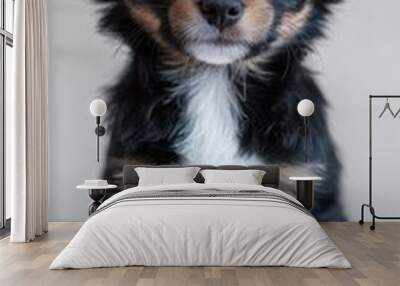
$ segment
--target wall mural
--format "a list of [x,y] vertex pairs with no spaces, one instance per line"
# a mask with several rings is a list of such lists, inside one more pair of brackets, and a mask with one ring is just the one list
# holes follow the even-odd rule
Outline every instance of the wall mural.
[[[313,212],[321,220],[335,220],[344,219],[339,202],[339,187],[341,168],[326,120],[326,102],[309,69],[303,65],[303,61],[316,39],[323,36],[323,29],[332,9],[340,0],[95,0],[102,4],[102,17],[99,24],[100,31],[118,39],[130,49],[130,59],[117,81],[108,90],[108,129],[111,134],[105,171],[105,176],[114,182],[120,180],[123,164],[238,164],[245,165],[278,163],[289,170],[305,166],[326,179],[316,187],[316,205]],[[310,122],[309,164],[305,165],[304,160],[303,120],[297,112],[297,103],[304,98],[313,100],[317,109]]]

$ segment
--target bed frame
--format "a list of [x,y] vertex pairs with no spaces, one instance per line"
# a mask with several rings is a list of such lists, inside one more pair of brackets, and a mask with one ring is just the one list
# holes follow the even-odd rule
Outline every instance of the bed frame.
[[[192,165],[188,166],[176,165],[165,165],[161,166],[147,165],[125,165],[123,169],[123,184],[122,189],[125,189],[135,187],[138,185],[139,179],[138,175],[135,170],[135,168],[140,167],[149,167],[147,168],[156,167],[174,168],[181,167],[192,167],[194,166],[199,167],[202,169],[208,169],[231,170],[243,170],[254,169],[267,171],[263,179],[262,184],[264,186],[276,188],[279,189],[280,177],[280,170],[278,165],[258,165],[250,166],[228,165],[217,166],[207,165]],[[204,179],[200,173],[196,176],[195,181],[198,183],[204,183]]]

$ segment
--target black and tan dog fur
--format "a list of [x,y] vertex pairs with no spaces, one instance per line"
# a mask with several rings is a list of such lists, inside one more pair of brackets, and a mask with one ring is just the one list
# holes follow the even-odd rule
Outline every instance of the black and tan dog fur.
[[[339,220],[344,218],[339,203],[339,189],[341,168],[326,120],[326,102],[310,71],[303,65],[303,61],[316,39],[323,36],[323,31],[332,9],[341,0],[231,0],[157,0],[95,0],[100,4],[102,16],[99,25],[100,31],[118,39],[130,49],[130,59],[117,81],[108,89],[108,103],[110,107],[108,129],[111,135],[105,172],[107,178],[118,181],[124,163],[164,164],[197,163],[228,164],[277,163],[293,168],[303,166],[304,158],[303,122],[296,109],[298,102],[306,97],[316,104],[316,111],[310,122],[310,160],[312,170],[326,179],[316,188],[316,205],[313,211],[320,220]],[[240,4],[240,11],[233,11],[233,15],[240,12],[240,17],[228,25],[219,21],[212,21],[214,11],[207,6],[210,1],[222,5]],[[201,96],[207,99],[212,115],[202,106]],[[229,132],[213,124],[223,124],[226,118]],[[231,157],[216,150],[224,145]],[[231,94],[223,98],[220,94],[228,90]],[[200,95],[192,94],[192,90],[199,91]],[[221,98],[212,103],[213,96]]]

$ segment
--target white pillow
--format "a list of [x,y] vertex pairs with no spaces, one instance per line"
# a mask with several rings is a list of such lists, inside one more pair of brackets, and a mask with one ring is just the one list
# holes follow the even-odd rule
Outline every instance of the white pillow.
[[241,184],[254,185],[261,185],[264,176],[266,172],[261,170],[214,170],[208,169],[210,170],[203,170],[200,172],[204,178],[206,184],[213,183]]
[[197,175],[200,169],[199,167],[170,168],[154,168],[138,167],[134,169],[137,173],[139,178],[138,186],[159,185],[172,184],[176,184],[195,183],[194,179]]

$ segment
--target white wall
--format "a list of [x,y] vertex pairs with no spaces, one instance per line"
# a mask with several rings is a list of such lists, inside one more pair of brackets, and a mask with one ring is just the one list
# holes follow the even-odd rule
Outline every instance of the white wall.
[[81,221],[87,217],[87,211],[90,200],[86,191],[77,191],[74,186],[82,183],[84,179],[95,178],[101,169],[96,160],[96,138],[94,133],[95,119],[89,114],[89,104],[94,98],[102,95],[101,88],[120,72],[121,60],[121,52],[117,55],[115,46],[110,43],[108,39],[98,36],[96,32],[96,16],[94,6],[90,0],[48,0],[49,26],[50,69],[49,80],[50,146],[50,165],[49,220],[54,221]]
[[[345,209],[350,220],[358,220],[360,215],[360,204],[368,201],[368,94],[400,94],[400,36],[399,32],[400,20],[398,13],[400,6],[400,1],[392,0],[383,1],[365,0],[348,0],[338,11],[328,34],[330,39],[321,43],[311,62],[316,70],[320,72],[319,80],[331,105],[330,114],[331,131],[341,152],[340,156],[344,168],[342,180],[343,184],[342,190]],[[374,112],[374,144],[375,171],[374,180],[375,203],[380,216],[400,215],[400,178],[399,174],[400,166],[400,118],[395,120],[388,118],[376,120],[380,112],[383,108],[384,102],[377,102]],[[400,106],[400,100],[392,103],[397,111]]]
[[[398,30],[400,19],[397,14],[400,8],[400,2],[393,0],[383,1],[378,5],[376,0],[348,0],[338,10],[329,33],[329,39],[321,42],[316,53],[310,60],[311,67],[320,72],[319,78],[322,87],[331,105],[329,112],[332,133],[339,147],[341,160],[344,166],[342,190],[346,212],[351,220],[358,220],[360,204],[367,200],[368,182],[368,95],[372,93],[400,93],[400,39]],[[115,43],[95,33],[95,8],[89,0],[49,0],[50,68],[50,181],[49,218],[53,221],[85,220],[87,214],[87,207],[89,200],[86,192],[74,190],[76,185],[86,178],[96,176],[99,168],[95,161],[94,119],[88,114],[88,105],[91,99],[101,94],[101,88],[118,74],[123,61],[123,53],[116,53]],[[400,140],[400,119],[392,120],[388,119],[377,122],[376,143],[376,154],[377,158],[375,187],[377,211],[382,215],[400,214],[398,204],[400,200],[400,178],[397,174],[400,166],[400,161],[397,157]],[[383,108],[383,103],[378,105],[377,109]],[[395,107],[400,108],[400,99]]]

